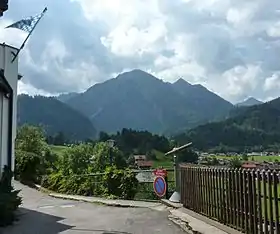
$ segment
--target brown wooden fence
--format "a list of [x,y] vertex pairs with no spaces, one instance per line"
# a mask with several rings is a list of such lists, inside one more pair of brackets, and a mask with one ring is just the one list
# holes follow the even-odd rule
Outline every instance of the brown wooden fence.
[[181,166],[181,201],[185,207],[199,213],[246,233],[273,233],[280,234],[279,214],[280,206],[280,193],[279,172],[267,170],[226,169],[216,168],[210,168],[186,166]]

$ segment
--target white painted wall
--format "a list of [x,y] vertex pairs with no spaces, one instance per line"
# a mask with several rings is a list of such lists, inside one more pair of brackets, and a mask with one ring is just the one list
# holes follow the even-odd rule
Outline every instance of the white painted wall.
[[13,140],[12,155],[13,155],[12,162],[12,170],[14,170],[14,147],[16,135],[16,130],[17,118],[16,120],[17,112],[17,95],[18,73],[18,58],[12,63],[13,56],[11,52],[16,53],[17,49],[13,47],[9,46],[5,44],[0,44],[0,69],[4,69],[4,74],[8,82],[12,88],[14,96],[13,97],[13,116],[9,116],[9,108],[8,104],[9,102],[7,98],[3,96],[3,93],[0,93],[0,172],[7,163],[8,153],[8,119],[13,117],[13,137],[12,135]]

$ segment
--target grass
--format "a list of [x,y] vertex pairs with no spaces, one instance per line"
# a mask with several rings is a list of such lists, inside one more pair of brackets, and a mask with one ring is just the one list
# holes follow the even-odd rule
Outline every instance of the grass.
[[[248,160],[250,161],[265,162],[263,161],[270,162],[274,162],[275,160],[279,160],[280,162],[280,156],[272,155],[270,156],[252,156],[248,157]],[[219,159],[226,159],[230,160],[230,159],[235,156],[232,156],[217,155],[215,156]]]
[[172,168],[173,166],[173,160],[171,156],[165,156],[164,153],[163,153],[159,151],[154,150],[153,152],[156,156],[156,160],[153,161],[153,168],[157,168],[161,167],[166,168]]
[[63,153],[68,147],[66,146],[50,145],[51,150],[56,154],[59,156],[61,156]]
[[[167,169],[168,168],[173,168],[173,160],[171,156],[165,156],[162,152],[154,150],[153,152],[156,156],[156,160],[153,161],[153,168],[157,168],[162,167]],[[53,152],[59,156],[61,156],[66,149],[68,148],[67,146],[55,145],[50,145],[50,147]]]

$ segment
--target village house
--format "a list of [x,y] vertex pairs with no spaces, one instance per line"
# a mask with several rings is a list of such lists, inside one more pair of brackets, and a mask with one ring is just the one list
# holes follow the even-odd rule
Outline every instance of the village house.
[[153,166],[153,162],[151,161],[147,161],[147,159],[146,155],[134,155],[135,165],[140,169],[149,169]]
[[16,59],[12,62],[15,53],[19,50],[6,44],[0,44],[0,177],[4,166],[8,166],[12,170],[14,170],[14,149],[16,134],[16,128],[17,92],[18,79],[22,78],[18,74],[18,59]]

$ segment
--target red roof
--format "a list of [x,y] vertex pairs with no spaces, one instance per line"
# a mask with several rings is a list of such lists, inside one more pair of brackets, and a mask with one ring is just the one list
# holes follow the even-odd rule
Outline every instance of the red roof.
[[242,168],[255,168],[259,166],[261,164],[258,162],[245,162],[242,164]]

